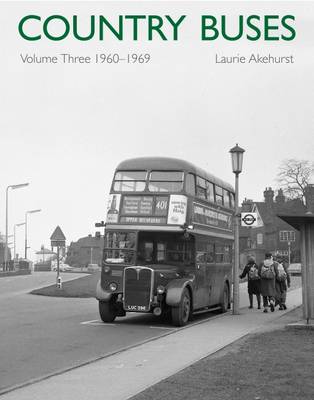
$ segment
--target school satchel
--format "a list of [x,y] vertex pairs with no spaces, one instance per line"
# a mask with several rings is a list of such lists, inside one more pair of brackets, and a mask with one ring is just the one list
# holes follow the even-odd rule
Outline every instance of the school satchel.
[[281,282],[285,281],[287,277],[287,275],[282,264],[280,263],[279,262],[277,269],[278,269],[277,280]]
[[264,279],[274,279],[275,275],[274,269],[274,265],[273,264],[269,266],[265,266],[265,264],[264,264],[261,269],[261,277]]
[[248,275],[250,280],[256,280],[260,279],[260,277],[258,273],[258,269],[256,265],[257,264],[255,264],[250,267]]

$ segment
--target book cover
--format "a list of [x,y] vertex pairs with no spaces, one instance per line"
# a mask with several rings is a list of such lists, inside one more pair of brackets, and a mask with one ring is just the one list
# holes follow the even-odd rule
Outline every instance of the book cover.
[[[99,383],[99,371],[120,371],[122,375],[130,373],[128,389],[121,384],[116,394],[114,384],[104,398],[99,391],[81,391],[76,368],[156,337],[165,337],[173,328],[171,323],[159,323],[133,316],[121,325],[121,318],[104,327],[98,312],[98,303],[91,294],[58,296],[71,279],[89,276],[99,279],[101,265],[131,265],[133,247],[140,243],[142,226],[147,235],[144,248],[137,247],[136,263],[141,250],[147,263],[155,257],[158,262],[179,249],[166,244],[168,236],[156,243],[148,233],[160,231],[184,233],[186,241],[194,235],[208,235],[215,238],[214,247],[194,247],[195,269],[215,262],[232,263],[234,248],[232,228],[234,200],[237,204],[236,214],[243,212],[239,239],[236,245],[238,264],[232,273],[241,272],[249,255],[261,261],[266,250],[301,269],[301,241],[298,229],[278,220],[276,215],[312,211],[313,203],[314,5],[311,1],[0,1],[1,54],[0,59],[0,140],[2,172],[0,186],[1,280],[2,317],[0,391],[4,399],[23,399],[50,394],[59,398],[126,399],[171,374],[158,371],[154,379],[132,382],[135,366],[150,372],[145,352],[122,356],[103,369],[91,368],[89,377]],[[136,234],[126,237],[103,256],[104,229],[114,230],[116,223],[124,233],[132,228]],[[214,284],[208,283],[199,292],[199,300],[190,293],[185,304],[192,300],[203,309],[202,296],[214,296]],[[135,305],[121,297],[127,311],[151,311],[158,306]],[[227,309],[234,300],[230,279],[226,304],[219,300],[214,303]],[[194,200],[192,205],[187,181],[188,167],[194,178]],[[51,286],[48,296],[30,296],[25,293]],[[237,171],[232,155],[235,148],[244,159]],[[32,273],[12,281],[23,267]],[[175,364],[176,371],[193,364],[189,358],[180,365]],[[65,380],[48,378],[65,371],[69,374]],[[185,349],[196,340],[187,334]],[[168,162],[172,176],[161,173]],[[108,236],[107,242],[112,244],[117,236]],[[300,278],[294,288],[302,287]],[[173,319],[184,325],[178,315]],[[111,275],[120,279],[118,270]],[[235,326],[229,331],[237,335]],[[185,175],[175,174],[182,169]],[[130,164],[119,164],[133,159]]]

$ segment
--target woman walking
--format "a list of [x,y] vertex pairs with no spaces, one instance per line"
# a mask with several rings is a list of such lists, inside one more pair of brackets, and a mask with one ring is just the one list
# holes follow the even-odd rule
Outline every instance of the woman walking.
[[283,310],[287,309],[286,304],[287,288],[291,287],[290,286],[290,276],[288,270],[281,257],[276,257],[276,261],[278,262],[278,272],[275,283],[276,293],[275,299],[276,299],[275,305],[279,305],[279,310]]
[[258,308],[259,310],[261,307],[261,288],[260,284],[261,280],[259,275],[258,272],[258,267],[253,256],[248,256],[247,263],[244,268],[242,274],[238,277],[241,279],[245,278],[246,274],[247,276],[249,301],[250,304],[249,308],[252,309],[253,307],[253,295],[256,295],[257,302]]
[[272,312],[275,310],[275,298],[276,294],[275,281],[278,274],[277,263],[278,262],[274,261],[271,253],[265,253],[265,260],[260,264],[259,269],[259,275],[261,278],[261,293],[263,297],[263,301],[264,313],[268,312],[268,307],[269,305]]

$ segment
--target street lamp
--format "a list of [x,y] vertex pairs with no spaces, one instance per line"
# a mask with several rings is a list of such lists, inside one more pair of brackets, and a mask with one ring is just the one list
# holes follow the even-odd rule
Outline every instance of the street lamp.
[[23,183],[21,184],[11,185],[7,186],[6,191],[6,222],[5,237],[5,241],[4,260],[4,268],[6,271],[7,266],[8,250],[7,252],[8,242],[8,197],[9,189],[11,189],[13,190],[28,186],[30,184],[28,183]]
[[14,255],[13,253],[14,257],[14,261],[16,258],[16,227],[22,226],[25,225],[25,222],[22,223],[14,224]]
[[235,230],[234,235],[235,235],[234,250],[233,279],[233,314],[239,314],[239,260],[240,256],[239,251],[239,192],[239,175],[242,171],[243,157],[243,153],[246,151],[237,145],[229,151],[231,153],[232,167],[233,172],[235,175],[235,213],[234,226]]
[[27,259],[27,247],[28,249],[27,244],[27,215],[29,214],[36,213],[41,211],[41,209],[33,209],[35,210],[30,210],[25,213],[25,257],[23,258]]

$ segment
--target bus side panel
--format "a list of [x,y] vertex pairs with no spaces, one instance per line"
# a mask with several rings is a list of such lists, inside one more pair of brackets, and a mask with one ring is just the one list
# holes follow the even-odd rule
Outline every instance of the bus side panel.
[[230,284],[231,270],[231,266],[228,264],[215,264],[212,271],[213,283],[210,301],[210,306],[215,305],[220,303],[222,298],[222,295],[224,287],[226,280],[230,280],[229,281]]
[[201,263],[196,265],[195,280],[196,284],[194,304],[194,309],[197,309],[210,306],[214,306],[220,303],[222,298],[224,283],[231,278],[231,266],[227,264]]
[[217,276],[219,269],[220,268],[216,265],[218,264],[211,263],[207,264],[206,277],[206,279],[208,283],[208,288],[209,294],[208,305],[211,306],[217,304],[217,295],[218,291],[217,287],[219,280],[218,276]]
[[196,264],[195,269],[195,280],[196,286],[195,290],[194,309],[196,309],[208,306],[209,302],[210,294],[209,284],[210,282],[208,276],[208,264],[207,264],[203,262],[200,262]]

